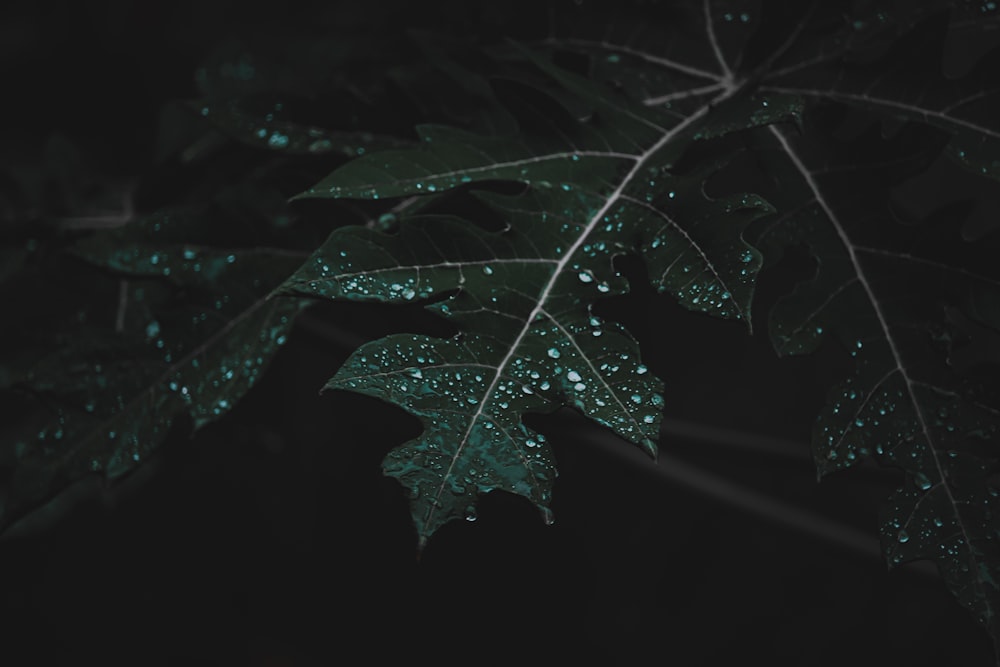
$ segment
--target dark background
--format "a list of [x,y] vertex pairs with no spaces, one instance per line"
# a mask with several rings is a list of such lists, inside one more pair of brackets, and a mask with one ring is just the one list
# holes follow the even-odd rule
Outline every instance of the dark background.
[[[877,551],[877,506],[897,482],[894,473],[865,468],[816,481],[807,445],[811,423],[844,356],[832,346],[809,358],[777,360],[765,335],[688,313],[637,283],[634,294],[605,307],[638,337],[649,367],[667,380],[667,418],[792,441],[786,456],[688,438],[663,438],[664,458],[672,457],[870,536],[868,553],[806,534],[666,480],[651,461],[620,454],[630,447],[563,413],[532,420],[550,437],[561,470],[553,501],[557,524],[546,528],[528,502],[498,493],[483,500],[478,522],[449,524],[432,539],[419,562],[404,493],[378,470],[385,451],[420,432],[416,420],[371,398],[319,389],[351,351],[323,333],[332,325],[367,340],[391,331],[433,331],[435,325],[419,312],[353,305],[319,305],[275,359],[267,376],[228,417],[191,437],[178,431],[147,466],[115,488],[87,495],[69,511],[54,512],[52,525],[0,540],[0,653],[10,665],[75,663],[297,665],[428,660],[434,664],[734,665],[759,660],[768,665],[988,665],[991,642],[937,580],[908,565],[889,574]],[[4,170],[34,170],[55,134],[79,144],[103,175],[94,197],[113,204],[153,162],[158,114],[168,101],[196,96],[192,72],[216,43],[230,34],[309,16],[309,3],[217,2],[146,3],[106,0],[98,2],[7,2],[0,16],[0,156]],[[182,170],[168,166],[132,193],[138,214],[166,204]],[[792,261],[762,278],[759,321],[784,279],[803,269]]]

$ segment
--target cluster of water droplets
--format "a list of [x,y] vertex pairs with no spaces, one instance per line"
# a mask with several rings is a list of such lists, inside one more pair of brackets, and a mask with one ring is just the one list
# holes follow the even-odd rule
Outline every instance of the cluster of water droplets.
[[276,101],[270,111],[249,111],[236,101],[200,105],[197,109],[201,116],[230,136],[249,145],[287,153],[320,155],[332,152],[337,152],[353,157],[364,155],[372,146],[378,146],[385,142],[368,132],[337,132],[284,119],[284,104]]
[[[760,255],[744,243],[739,235],[739,221],[734,219],[725,222],[736,230],[722,235],[706,229],[719,221],[685,219],[683,206],[676,211],[672,200],[692,196],[670,190],[665,204],[661,203],[654,214],[642,210],[629,212],[642,215],[646,238],[641,249],[656,289],[661,292],[668,292],[687,308],[725,319],[747,319],[751,296],[761,262]],[[751,209],[757,204],[748,200],[745,206]]]
[[[190,221],[165,214],[135,223],[145,242],[109,242],[107,237],[96,236],[76,246],[78,254],[93,264],[127,274],[113,300],[117,307],[116,321],[96,321],[84,316],[79,322],[105,330],[115,327],[115,335],[93,340],[82,338],[71,367],[61,363],[57,419],[38,430],[35,443],[27,443],[22,452],[39,460],[55,455],[69,476],[84,471],[101,471],[116,477],[143,460],[162,440],[178,414],[189,413],[197,427],[226,413],[258,378],[273,354],[287,339],[293,316],[300,306],[293,300],[266,302],[267,292],[298,263],[294,258],[260,255],[246,261],[240,252],[173,242],[181,233],[178,229]],[[175,295],[180,285],[198,295],[179,306]],[[27,380],[29,384],[46,383],[44,363]]]
[[327,386],[370,394],[398,405],[425,421],[424,435],[390,452],[383,465],[386,474],[398,478],[416,501],[414,520],[429,531],[454,516],[473,516],[476,497],[498,488],[527,497],[541,507],[548,507],[555,470],[544,436],[527,429],[519,419],[525,411],[544,409],[548,401],[518,376],[525,362],[511,364],[511,371],[498,375],[497,362],[490,357],[492,342],[470,335],[461,344],[431,337],[400,334],[364,346],[349,359]]

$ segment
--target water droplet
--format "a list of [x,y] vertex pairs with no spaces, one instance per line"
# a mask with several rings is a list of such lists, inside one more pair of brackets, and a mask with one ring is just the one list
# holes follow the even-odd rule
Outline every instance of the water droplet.
[[547,353],[550,358],[557,359],[561,357],[561,353],[558,349],[553,347],[548,349]]
[[274,131],[268,140],[268,145],[273,148],[285,148],[289,143],[289,136]]
[[494,271],[489,265],[484,265],[482,269],[482,272],[486,275],[491,275],[495,272]]
[[578,278],[580,282],[587,283],[591,283],[593,280],[593,276],[589,272],[583,271],[578,274]]
[[914,480],[915,484],[922,490],[926,491],[932,487],[932,481],[924,474],[919,472],[915,474]]
[[567,379],[572,382],[578,382],[582,379],[580,375],[575,371],[570,370],[567,374]]

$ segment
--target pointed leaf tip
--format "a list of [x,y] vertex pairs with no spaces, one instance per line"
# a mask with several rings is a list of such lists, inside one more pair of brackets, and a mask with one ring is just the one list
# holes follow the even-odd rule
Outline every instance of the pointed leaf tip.
[[658,447],[655,441],[651,439],[644,439],[640,446],[645,453],[650,456],[654,463],[658,460]]
[[542,517],[543,522],[548,526],[554,525],[555,521],[554,514],[550,508],[546,507],[541,507],[540,510]]

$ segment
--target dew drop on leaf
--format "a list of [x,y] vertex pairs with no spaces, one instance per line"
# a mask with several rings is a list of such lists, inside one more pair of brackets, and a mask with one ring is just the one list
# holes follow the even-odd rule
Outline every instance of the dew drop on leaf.
[[926,491],[932,487],[932,483],[930,479],[922,472],[917,472],[914,478],[915,483],[919,489]]

